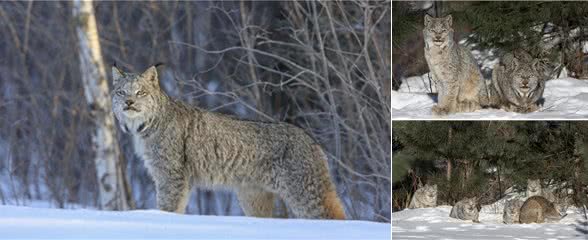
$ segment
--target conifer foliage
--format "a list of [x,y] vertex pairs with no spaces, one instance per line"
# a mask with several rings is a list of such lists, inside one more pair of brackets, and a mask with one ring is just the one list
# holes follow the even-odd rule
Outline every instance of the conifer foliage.
[[489,204],[503,197],[505,190],[510,187],[522,191],[526,186],[526,180],[538,178],[543,180],[545,184],[561,189],[568,188],[575,190],[571,197],[577,201],[583,201],[579,193],[583,191],[586,176],[585,172],[586,142],[588,134],[588,125],[583,122],[465,122],[455,121],[449,122],[435,121],[433,122],[394,122],[393,131],[396,147],[393,151],[393,195],[394,211],[403,209],[411,192],[415,190],[418,182],[438,184],[439,189],[438,204],[452,204],[466,197],[479,196],[483,204]]

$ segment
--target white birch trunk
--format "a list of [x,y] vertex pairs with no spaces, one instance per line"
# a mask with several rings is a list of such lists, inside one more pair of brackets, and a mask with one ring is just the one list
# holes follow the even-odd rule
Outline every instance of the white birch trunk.
[[123,171],[124,167],[120,163],[120,153],[116,136],[114,118],[111,108],[111,102],[105,68],[103,62],[94,12],[91,0],[87,1],[75,0],[73,3],[73,13],[75,21],[79,44],[79,53],[81,74],[84,88],[84,92],[87,102],[91,109],[91,113],[96,126],[96,131],[93,136],[93,143],[96,154],[94,159],[96,167],[96,176],[98,180],[99,188],[99,203],[101,208],[107,210],[128,210],[132,205],[132,201],[129,197],[125,176]]

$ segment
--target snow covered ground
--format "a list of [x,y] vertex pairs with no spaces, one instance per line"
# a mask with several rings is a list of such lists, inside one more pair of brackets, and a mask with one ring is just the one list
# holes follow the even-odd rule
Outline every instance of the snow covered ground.
[[268,219],[244,217],[181,215],[153,210],[141,210],[122,212],[87,210],[80,209],[74,210],[36,208],[17,206],[0,206],[0,239],[148,239],[390,239],[390,224],[362,221],[311,220],[293,219]]
[[[580,80],[572,78],[562,78],[547,81],[544,93],[544,105],[539,111],[525,114],[509,112],[499,109],[484,109],[469,113],[463,113],[451,114],[440,119],[502,119],[506,120],[511,119],[571,119],[588,118],[588,80]],[[392,115],[394,120],[419,119],[433,119],[440,118],[432,116],[431,109],[436,103],[431,92],[436,93],[435,86],[430,87],[429,83],[428,74],[421,76],[411,77],[404,80],[398,91],[392,91]]]
[[588,232],[586,226],[580,223],[586,223],[581,214],[576,208],[567,210],[568,215],[557,223],[531,224],[514,224],[508,225],[502,223],[502,213],[497,213],[481,212],[479,217],[480,223],[475,223],[448,217],[452,206],[439,206],[434,208],[408,209],[392,213],[392,236],[393,240],[408,239],[473,239],[477,240],[494,239],[588,239]]

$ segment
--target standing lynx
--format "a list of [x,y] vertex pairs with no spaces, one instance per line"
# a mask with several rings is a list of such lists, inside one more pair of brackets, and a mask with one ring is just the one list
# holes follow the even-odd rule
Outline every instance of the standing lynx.
[[113,66],[114,89],[113,94],[113,110],[123,130],[132,135],[136,154],[144,160],[146,168],[155,182],[158,208],[162,210],[184,213],[192,183],[202,187],[213,188],[218,187],[236,190],[239,202],[247,216],[271,217],[274,200],[274,196],[281,197],[297,217],[306,218],[318,218],[345,219],[345,214],[330,177],[325,154],[321,147],[301,129],[287,123],[269,123],[239,120],[224,114],[208,112],[198,108],[192,107],[171,98],[160,89],[156,67],[151,67],[141,74],[126,73]]
[[486,85],[479,68],[476,62],[468,49],[456,43],[453,38],[454,34],[452,26],[452,16],[450,15],[444,18],[433,18],[426,14],[424,21],[425,27],[423,31],[425,42],[425,57],[433,79],[438,88],[438,103],[432,110],[434,115],[445,115],[450,113],[475,111],[481,108],[481,103],[487,102],[488,95]]

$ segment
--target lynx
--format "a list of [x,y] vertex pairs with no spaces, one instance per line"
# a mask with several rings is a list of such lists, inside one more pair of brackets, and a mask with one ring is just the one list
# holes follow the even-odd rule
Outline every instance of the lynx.
[[239,202],[246,215],[260,217],[271,217],[275,197],[281,197],[297,217],[310,218],[345,219],[345,213],[333,183],[330,178],[326,155],[320,145],[301,129],[286,123],[273,123],[239,120],[228,115],[204,111],[171,98],[160,88],[157,70],[154,65],[142,73],[126,73],[113,66],[113,110],[122,130],[132,135],[135,153],[144,160],[145,165],[155,184],[158,208],[165,211],[184,213],[189,193],[192,185],[214,189],[219,188],[236,190]]
[[508,111],[524,113],[533,112],[539,110],[540,104],[540,99],[542,98],[545,87],[545,83],[547,79],[546,68],[542,62],[538,59],[534,59],[530,54],[522,50],[518,50],[505,54],[499,63],[495,65],[492,76],[493,94],[494,101],[496,106]]
[[418,189],[415,192],[409,205],[409,208],[418,208],[435,207],[437,204],[437,185],[428,185],[428,184]]
[[479,222],[478,217],[479,219],[478,199],[474,197],[475,198],[467,198],[460,201],[455,204],[452,209],[450,213],[450,217],[459,219],[464,220],[471,220],[474,222]]
[[559,211],[555,208],[554,204],[545,198],[541,196],[532,196],[525,201],[520,210],[520,223],[544,223],[546,220],[551,221],[558,221],[566,215],[562,216]]
[[522,206],[524,202],[523,200],[518,198],[513,198],[515,199],[507,200],[504,207],[503,218],[503,222],[506,224],[512,224],[519,223],[520,209]]
[[444,115],[459,112],[471,112],[479,109],[487,102],[489,97],[484,79],[479,68],[470,51],[466,48],[456,43],[453,38],[454,32],[452,26],[452,16],[450,15],[444,18],[433,18],[426,14],[424,21],[425,27],[423,31],[425,42],[425,57],[433,79],[438,89],[438,104],[432,108],[433,115]]

